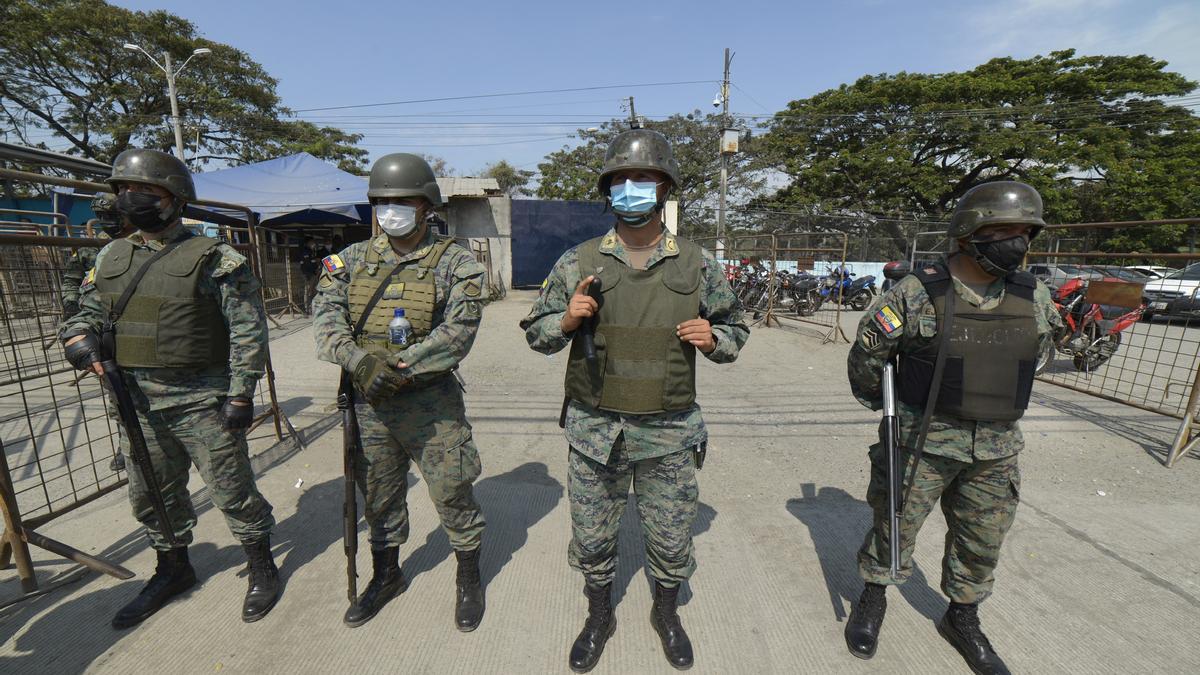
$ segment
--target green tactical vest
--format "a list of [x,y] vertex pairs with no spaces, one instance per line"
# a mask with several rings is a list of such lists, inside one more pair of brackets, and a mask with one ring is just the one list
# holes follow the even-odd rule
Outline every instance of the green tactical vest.
[[[1033,296],[1037,279],[1025,272],[1017,272],[1007,277],[1004,296],[1000,304],[991,310],[982,310],[965,302],[957,302],[936,411],[964,419],[983,421],[1015,421],[1023,416],[1031,395],[1039,340]],[[927,401],[938,351],[938,337],[918,350],[904,353],[900,365],[899,397],[903,402],[923,407]],[[937,317],[937,332],[941,334],[947,293],[955,292],[948,269],[938,264],[915,273],[922,282],[934,305]]]
[[698,318],[700,310],[700,284],[703,274],[703,259],[699,245],[680,238],[674,240],[679,247],[679,255],[664,259],[647,270],[636,270],[599,251],[602,237],[584,242],[579,248],[579,268],[582,278],[592,274],[599,268],[602,294],[595,335],[596,361],[591,365],[585,358],[579,330],[573,341],[566,371],[565,390],[568,397],[595,408],[628,414],[646,414],[687,409],[695,402],[695,347],[680,341],[676,334],[676,326],[683,321]]
[[[217,300],[200,294],[200,283],[204,261],[220,242],[209,237],[191,236],[149,268],[115,325],[115,359],[121,367],[154,368],[207,368],[227,365],[229,354],[229,331]],[[110,243],[95,276],[95,284],[106,310],[111,310],[139,269],[156,251],[136,246],[125,238]]]
[[391,344],[387,326],[394,316],[394,309],[402,308],[412,327],[414,344],[428,335],[432,329],[437,302],[436,284],[433,272],[444,253],[454,242],[453,238],[439,238],[430,248],[429,252],[414,265],[410,262],[392,275],[396,265],[385,262],[377,245],[381,240],[384,246],[390,247],[384,234],[369,243],[362,262],[352,272],[348,293],[348,299],[352,325],[356,325],[367,305],[381,284],[386,280],[387,287],[368,317],[356,342],[363,348],[375,347],[399,352],[401,347]]

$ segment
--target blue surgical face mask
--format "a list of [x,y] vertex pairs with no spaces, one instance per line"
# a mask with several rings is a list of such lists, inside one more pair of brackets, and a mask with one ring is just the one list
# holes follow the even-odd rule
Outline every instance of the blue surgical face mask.
[[657,182],[638,182],[627,180],[622,183],[614,183],[610,188],[611,199],[613,208],[617,213],[638,214],[644,214],[652,211],[657,206]]

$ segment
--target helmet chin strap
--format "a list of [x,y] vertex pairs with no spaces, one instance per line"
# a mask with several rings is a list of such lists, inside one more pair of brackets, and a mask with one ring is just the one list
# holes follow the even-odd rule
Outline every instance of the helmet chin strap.
[[966,252],[980,266],[983,271],[992,276],[999,278],[1005,277],[1011,272],[997,265],[978,250],[974,242],[968,240],[966,244]]

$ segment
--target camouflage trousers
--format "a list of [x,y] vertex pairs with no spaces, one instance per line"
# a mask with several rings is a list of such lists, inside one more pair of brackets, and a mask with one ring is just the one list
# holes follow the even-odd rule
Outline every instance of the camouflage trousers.
[[407,504],[408,474],[411,464],[415,462],[453,548],[457,550],[471,550],[479,547],[486,521],[473,495],[472,485],[481,472],[481,461],[466,418],[461,389],[453,377],[446,377],[425,389],[408,391],[375,407],[365,403],[356,404],[364,455],[357,465],[356,481],[365,498],[365,517],[370,527],[370,541],[374,549],[405,544],[409,534],[409,516]]
[[604,585],[612,582],[616,573],[619,528],[632,482],[643,537],[650,576],[665,586],[673,587],[688,579],[696,568],[691,528],[697,513],[698,489],[693,454],[690,449],[651,459],[631,461],[627,458],[622,437],[618,437],[607,464],[601,464],[572,449],[569,453],[568,490],[572,523],[572,537],[568,552],[570,565],[584,574],[587,584]]
[[[197,518],[188,489],[190,467],[194,463],[208,490],[209,499],[223,514],[230,530],[240,543],[251,543],[269,535],[275,523],[270,505],[256,487],[244,432],[235,432],[223,429],[219,420],[219,401],[214,398],[202,402],[156,411],[139,411],[138,416],[172,527],[178,542],[184,545],[190,544]],[[134,515],[147,529],[153,548],[164,551],[169,548],[151,501],[149,491],[140,470],[130,458],[127,434],[120,433],[122,452],[126,457],[129,482],[129,497]]]
[[[858,554],[860,576],[867,582],[882,584],[904,583],[912,573],[912,554],[921,525],[939,500],[948,528],[942,567],[941,588],[951,600],[961,603],[979,603],[991,594],[1002,543],[1014,520],[1019,499],[1020,480],[1017,455],[967,463],[924,452],[914,476],[907,503],[900,519],[901,543],[899,582],[892,581],[889,572],[889,531],[885,453],[880,444],[871,446],[871,473],[867,500],[873,511],[873,525]],[[914,454],[905,452],[905,477],[912,472]]]

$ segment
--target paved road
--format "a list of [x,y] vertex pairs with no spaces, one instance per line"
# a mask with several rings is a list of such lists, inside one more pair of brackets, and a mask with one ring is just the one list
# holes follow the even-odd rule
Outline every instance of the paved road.
[[[275,547],[288,587],[276,610],[263,621],[248,626],[236,619],[245,585],[242,554],[194,480],[201,515],[193,557],[204,584],[135,630],[112,632],[107,620],[150,576],[154,560],[134,526],[122,493],[112,495],[44,528],[46,534],[128,565],[140,578],[124,582],[97,575],[0,612],[0,671],[136,673],[501,672],[565,673],[566,652],[585,615],[581,579],[565,563],[569,526],[564,487],[566,448],[555,420],[561,400],[562,354],[548,359],[528,350],[516,325],[534,296],[520,292],[486,310],[483,333],[465,367],[469,410],[486,469],[476,489],[489,519],[483,563],[489,610],[479,631],[462,635],[452,628],[453,557],[423,489],[411,491],[412,537],[401,553],[412,587],[363,628],[347,629],[339,621],[346,604],[340,537],[340,436],[330,407],[336,380],[334,367],[314,363],[307,330],[277,339],[273,345],[282,401],[310,442],[303,452],[258,433],[253,445],[262,489],[277,508]],[[899,673],[967,673],[960,658],[934,631],[946,601],[938,590],[944,524],[936,514],[929,520],[915,551],[919,574],[892,598],[879,654],[868,663],[848,655],[840,636],[850,604],[859,591],[853,555],[866,529],[866,450],[878,418],[854,402],[844,381],[845,344],[826,344],[799,327],[755,329],[741,360],[729,366],[702,365],[699,386],[712,434],[708,464],[700,476],[702,505],[695,529],[699,567],[681,615],[697,646],[696,673],[894,672]],[[995,595],[982,609],[983,624],[1016,673],[1200,672],[1200,653],[1188,635],[1200,613],[1200,492],[1200,458],[1187,457],[1172,471],[1159,464],[1175,421],[1040,383],[1026,424],[1021,510],[1005,547]],[[617,589],[619,626],[596,673],[670,673],[648,622],[650,598],[637,531],[629,520],[623,526]],[[70,569],[47,553],[35,552],[42,579]],[[17,592],[12,571],[4,572],[0,598]]]

